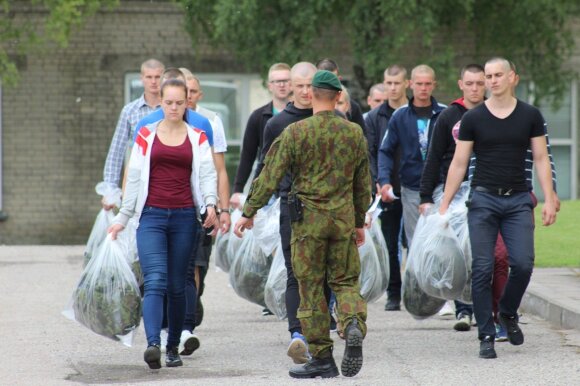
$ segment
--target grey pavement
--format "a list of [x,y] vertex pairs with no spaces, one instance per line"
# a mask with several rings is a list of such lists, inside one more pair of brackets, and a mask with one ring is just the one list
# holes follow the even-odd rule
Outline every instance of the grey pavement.
[[[261,308],[238,297],[228,285],[228,274],[210,269],[204,296],[205,318],[197,332],[201,340],[201,348],[190,357],[184,357],[184,367],[151,371],[141,359],[146,345],[142,325],[138,330],[133,346],[129,347],[100,336],[61,315],[81,274],[83,246],[0,246],[0,334],[4,354],[0,362],[0,385],[75,385],[79,384],[114,385],[305,385],[329,384],[350,385],[576,385],[580,384],[580,328],[576,318],[580,310],[578,269],[536,269],[522,308],[524,314],[521,319],[526,341],[523,346],[513,346],[508,343],[496,343],[499,359],[485,360],[477,358],[478,344],[474,328],[469,332],[455,332],[452,328],[454,318],[437,316],[418,322],[406,312],[387,312],[383,310],[385,298],[368,305],[368,334],[364,344],[364,367],[355,378],[341,377],[329,380],[292,380],[287,373],[292,364],[285,352],[289,339],[286,322],[271,316],[261,316]],[[340,366],[344,344],[335,334],[335,358]],[[548,309],[547,321],[534,315]]]

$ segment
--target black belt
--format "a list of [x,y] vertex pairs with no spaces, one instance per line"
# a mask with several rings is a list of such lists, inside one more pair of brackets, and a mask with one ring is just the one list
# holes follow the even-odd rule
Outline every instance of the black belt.
[[495,195],[502,196],[510,196],[515,193],[520,192],[511,188],[497,188],[491,189],[481,186],[477,186],[473,189],[476,191],[493,194]]

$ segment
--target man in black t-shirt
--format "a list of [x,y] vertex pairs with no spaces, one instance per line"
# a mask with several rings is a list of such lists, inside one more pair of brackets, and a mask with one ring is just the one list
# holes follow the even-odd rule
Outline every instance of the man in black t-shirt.
[[494,346],[495,329],[492,313],[491,279],[493,274],[495,242],[499,230],[508,249],[511,272],[500,302],[500,322],[507,331],[510,344],[521,345],[525,339],[518,324],[517,311],[529,282],[533,268],[534,254],[532,201],[528,191],[525,174],[525,159],[528,146],[532,149],[534,162],[545,199],[542,215],[543,224],[547,226],[556,221],[556,207],[542,116],[538,109],[512,97],[511,89],[515,75],[506,59],[494,57],[485,64],[486,86],[491,94],[490,98],[464,115],[461,121],[456,149],[449,171],[440,210],[440,214],[445,214],[465,175],[472,150],[477,158],[472,185],[473,194],[469,208],[468,221],[471,237],[472,259],[472,294],[475,317],[478,323],[478,335],[480,342],[479,357],[484,358],[497,358]]

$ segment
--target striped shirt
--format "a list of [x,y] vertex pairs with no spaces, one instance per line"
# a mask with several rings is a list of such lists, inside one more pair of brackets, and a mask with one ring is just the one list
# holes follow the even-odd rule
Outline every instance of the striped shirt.
[[124,106],[120,114],[106,160],[103,173],[104,181],[120,186],[121,176],[123,165],[127,151],[132,145],[135,128],[140,120],[151,113],[156,110],[158,106],[151,107],[147,104],[143,94],[142,96]]

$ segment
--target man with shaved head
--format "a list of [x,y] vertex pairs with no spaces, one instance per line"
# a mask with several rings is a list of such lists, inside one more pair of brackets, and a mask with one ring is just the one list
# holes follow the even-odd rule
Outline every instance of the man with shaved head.
[[[378,155],[378,176],[377,181],[380,186],[380,193],[383,201],[389,203],[394,202],[394,181],[393,174],[397,174],[400,178],[404,228],[408,246],[411,247],[413,235],[419,217],[420,193],[420,182],[429,143],[434,125],[439,115],[447,107],[439,103],[431,95],[436,86],[435,71],[427,65],[421,64],[412,69],[410,86],[414,95],[408,103],[395,111],[389,121],[387,131],[380,145]],[[397,168],[396,161],[400,154],[400,164]]]
[[[309,360],[308,348],[306,340],[302,334],[302,328],[297,316],[300,299],[298,283],[292,270],[290,241],[291,235],[291,224],[289,215],[288,196],[292,182],[292,176],[288,172],[278,187],[278,194],[280,198],[280,233],[287,274],[287,284],[285,297],[288,321],[288,329],[291,336],[291,340],[287,353],[296,364],[305,363]],[[313,116],[311,86],[313,77],[317,70],[313,64],[308,62],[300,62],[291,67],[290,78],[290,87],[294,96],[294,101],[288,104],[285,109],[268,121],[264,130],[263,148],[255,177],[259,175],[264,166],[265,157],[274,141],[285,129],[289,125],[309,117]]]
[[498,232],[502,235],[508,251],[510,270],[509,277],[499,304],[500,322],[505,329],[511,344],[520,346],[524,341],[524,336],[518,324],[517,311],[530,280],[534,264],[533,203],[526,182],[525,160],[528,147],[531,146],[536,172],[545,197],[545,202],[542,212],[542,222],[546,227],[556,221],[557,199],[553,189],[551,168],[546,143],[543,117],[538,109],[515,98],[512,93],[512,87],[515,81],[515,73],[510,67],[510,62],[503,58],[493,58],[485,64],[486,86],[491,96],[482,104],[468,111],[461,120],[455,154],[450,166],[440,210],[440,214],[445,214],[464,177],[473,151],[477,159],[471,186],[473,194],[470,201],[468,216],[469,233],[478,237],[471,237],[472,260],[472,293],[474,313],[478,324],[478,336],[480,340],[479,357],[484,358],[497,358],[494,346],[495,328],[492,313],[492,294],[491,283],[494,265],[494,247]]

